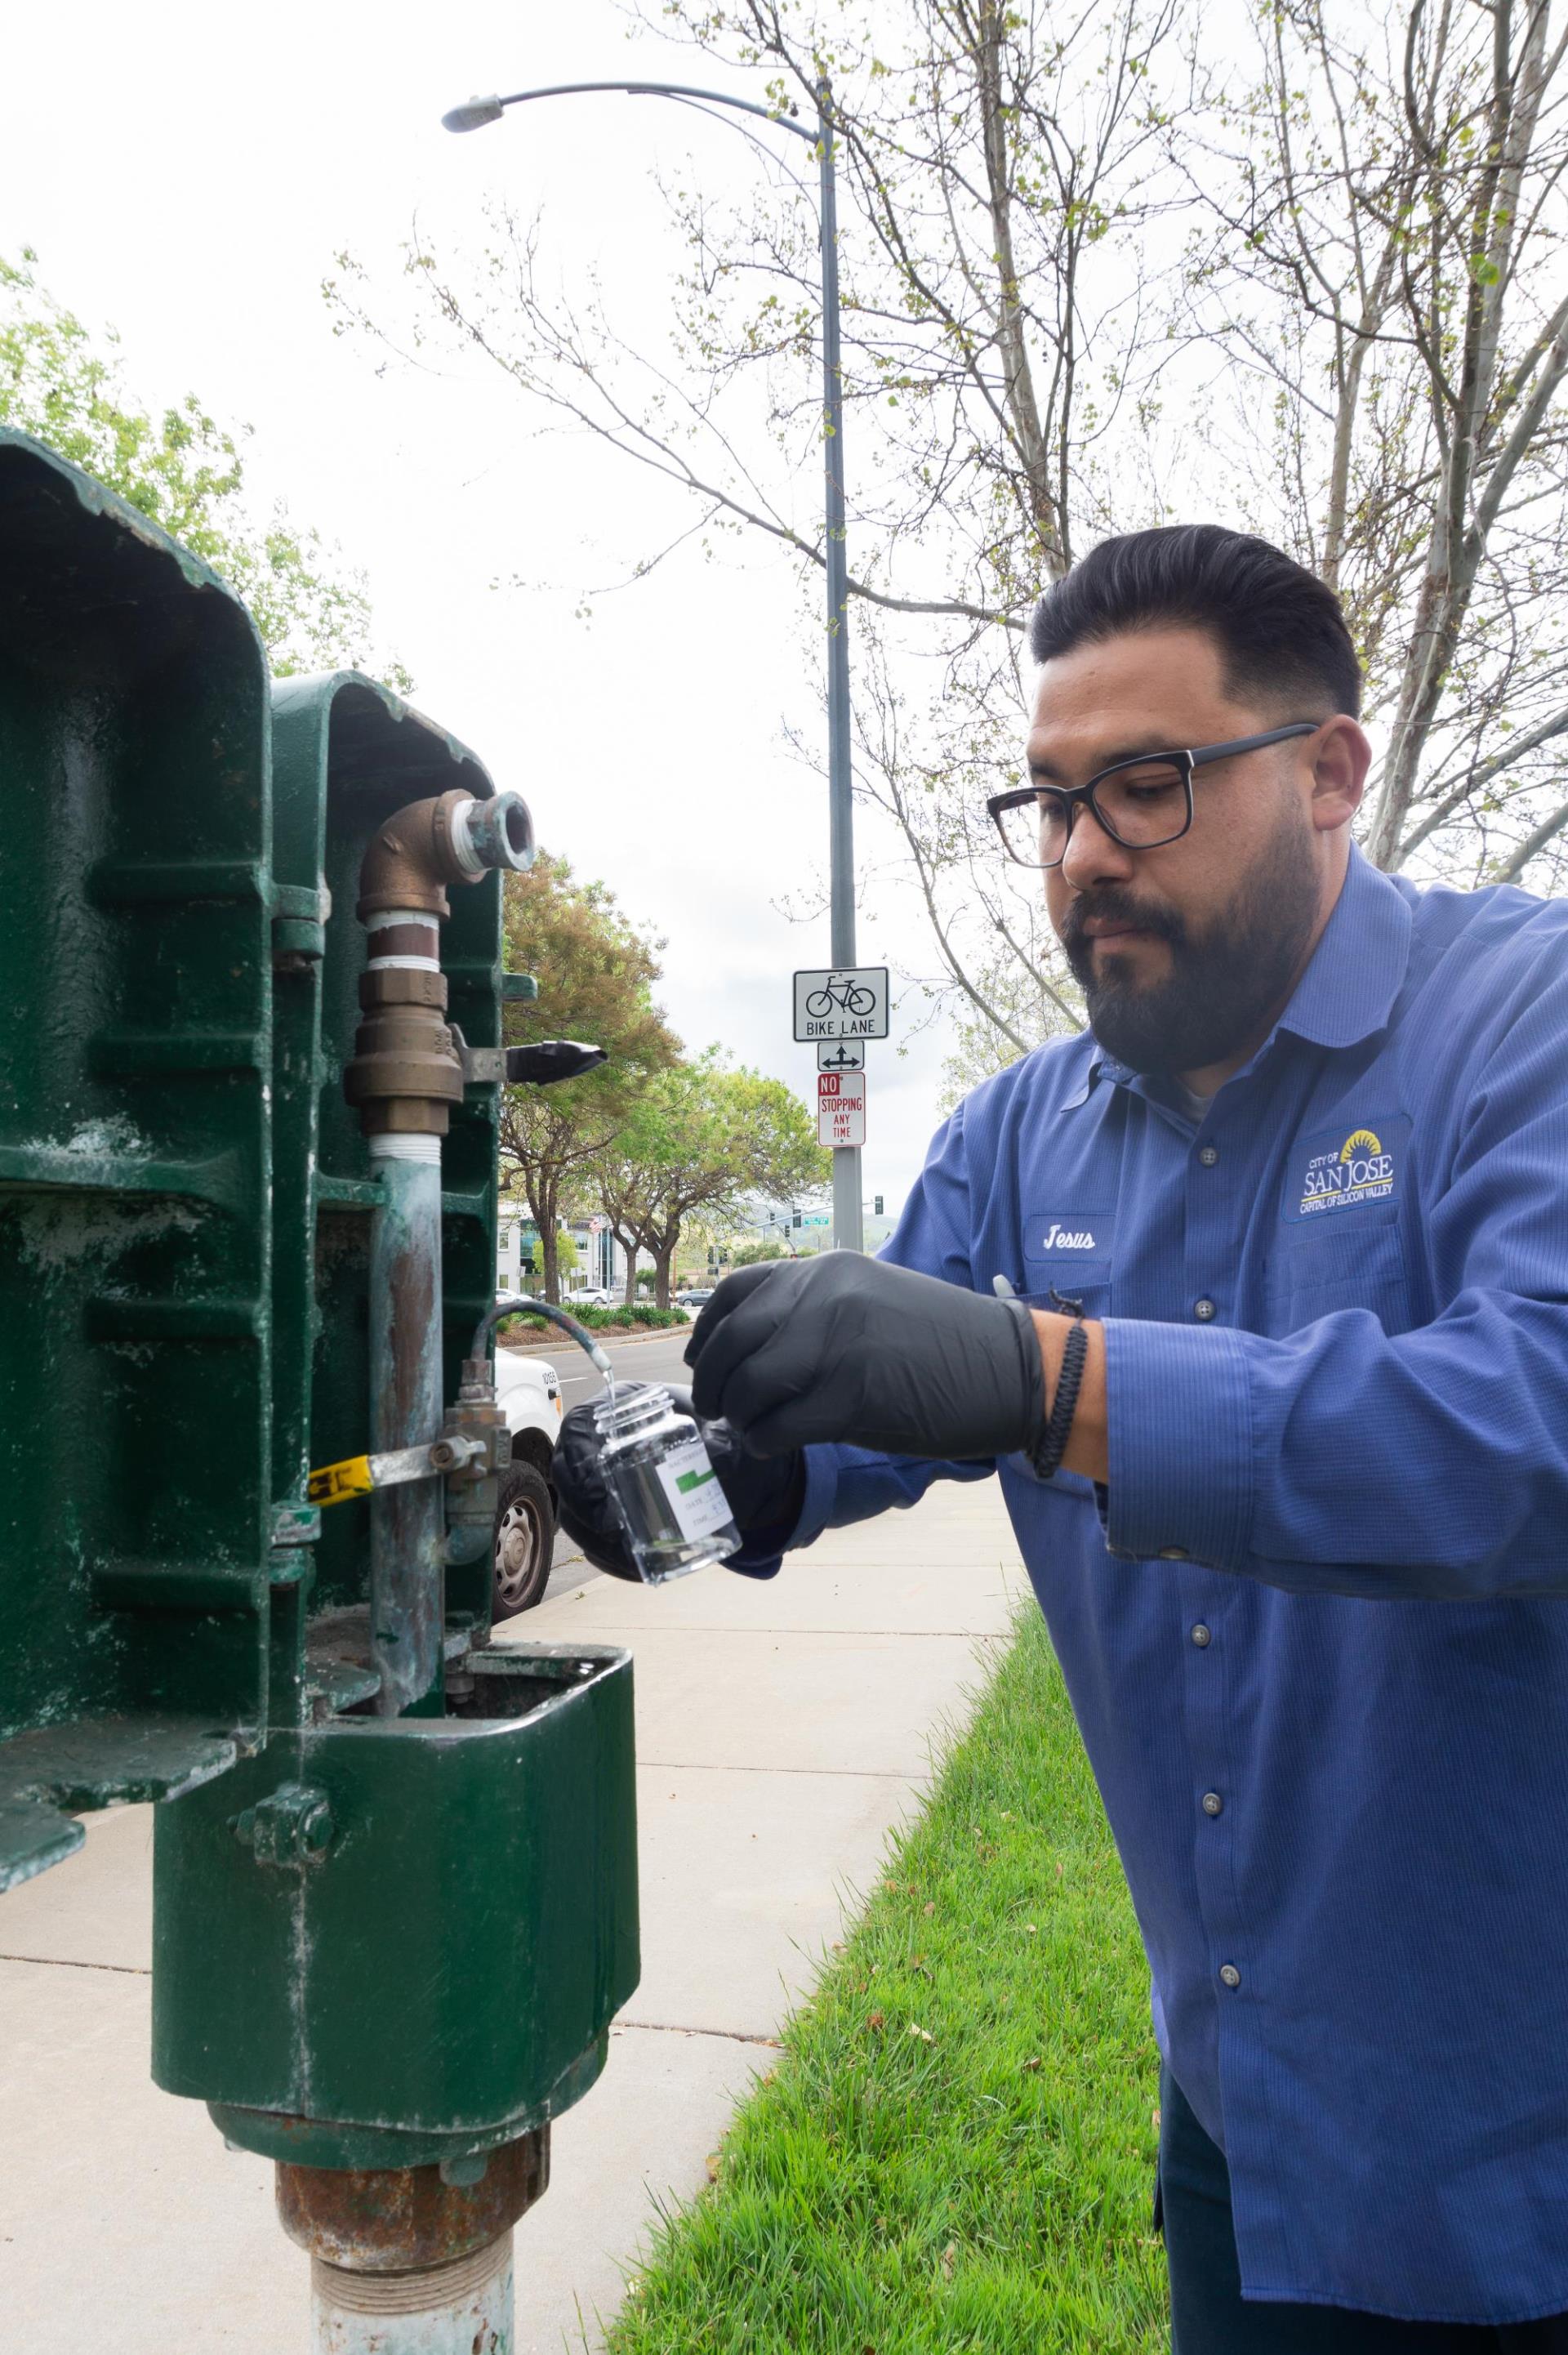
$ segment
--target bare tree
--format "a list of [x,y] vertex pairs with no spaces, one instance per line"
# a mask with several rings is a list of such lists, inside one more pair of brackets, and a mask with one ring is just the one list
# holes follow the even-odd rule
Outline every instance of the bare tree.
[[[930,988],[950,998],[975,1047],[1004,1058],[1079,1017],[1076,996],[1042,920],[1036,879],[1002,865],[984,818],[984,796],[1019,777],[1028,611],[1038,592],[1103,532],[1204,513],[1257,529],[1315,566],[1342,591],[1365,656],[1379,762],[1367,846],[1383,866],[1551,884],[1568,828],[1568,649],[1559,618],[1568,581],[1568,512],[1560,399],[1568,361],[1561,37],[1544,0],[1277,0],[1258,15],[1255,55],[1219,57],[1196,0],[646,0],[648,18],[728,67],[761,68],[779,110],[811,109],[827,76],[839,171],[858,792],[885,814],[931,930]],[[500,214],[480,254],[409,253],[417,335],[504,372],[533,418],[582,432],[679,487],[693,506],[678,538],[751,534],[793,551],[818,602],[819,302],[814,193],[758,132],[757,196],[730,209],[667,188],[687,251],[667,351],[632,351],[595,303],[548,284],[537,228]],[[334,289],[344,324],[391,335],[360,279]]]
[[[893,818],[940,937],[941,982],[974,999],[994,944],[982,917],[978,960],[965,897],[974,871],[968,813],[1002,759],[1016,764],[1023,624],[1042,581],[1065,571],[1081,538],[1124,518],[1130,496],[1126,451],[1139,449],[1171,343],[1146,331],[1153,302],[1149,240],[1181,192],[1166,156],[1174,101],[1154,98],[1151,78],[1186,0],[1127,0],[1065,14],[1042,0],[874,0],[798,9],[759,0],[720,11],[675,0],[656,19],[728,66],[764,67],[779,112],[816,109],[818,80],[828,73],[842,201],[840,250],[854,655],[863,700],[907,699],[910,652],[927,657],[915,725],[926,776],[941,771],[940,813],[920,785],[863,762],[859,783]],[[690,494],[694,514],[673,540],[748,531],[789,549],[810,578],[825,560],[813,454],[822,432],[815,186],[759,133],[757,196],[734,211],[667,190],[688,254],[667,354],[631,351],[595,300],[549,283],[536,225],[499,211],[479,251],[441,254],[422,236],[407,256],[416,303],[404,341],[477,356],[516,385],[529,417],[588,434]],[[386,308],[347,261],[331,290],[342,324],[397,343]],[[980,725],[956,762],[956,708]],[[669,547],[642,551],[638,570],[657,566]]]
[[[1563,255],[1564,36],[1553,30],[1547,0],[1424,0],[1376,9],[1287,0],[1265,11],[1256,82],[1232,107],[1222,140],[1183,159],[1210,227],[1188,257],[1192,317],[1224,359],[1204,410],[1229,421],[1210,441],[1237,464],[1255,521],[1319,570],[1345,597],[1368,669],[1369,713],[1385,741],[1371,799],[1366,847],[1386,868],[1411,861],[1472,880],[1512,879],[1539,859],[1568,821],[1568,781],[1559,741],[1568,731],[1568,648],[1559,614],[1568,581],[1568,500],[1560,400],[1568,367],[1568,262]],[[1531,879],[1551,885],[1555,865],[1542,862]]]

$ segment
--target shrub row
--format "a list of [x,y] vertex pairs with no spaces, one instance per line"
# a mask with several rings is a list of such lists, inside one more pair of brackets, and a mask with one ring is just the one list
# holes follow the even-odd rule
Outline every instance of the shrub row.
[[[689,1319],[678,1309],[662,1309],[650,1304],[639,1303],[629,1307],[620,1305],[613,1307],[588,1305],[567,1310],[578,1323],[592,1331],[620,1331],[685,1327]],[[523,1314],[506,1320],[503,1329],[515,1331],[522,1327],[535,1331],[559,1330],[544,1318],[533,1314]]]

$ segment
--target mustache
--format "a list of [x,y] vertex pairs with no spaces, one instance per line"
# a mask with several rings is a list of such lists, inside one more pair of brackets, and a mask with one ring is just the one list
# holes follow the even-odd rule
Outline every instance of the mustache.
[[1092,922],[1124,923],[1137,927],[1178,947],[1185,940],[1185,926],[1176,911],[1143,900],[1124,887],[1109,886],[1082,894],[1072,902],[1063,921],[1060,938],[1069,959],[1086,953],[1090,943],[1086,928]]

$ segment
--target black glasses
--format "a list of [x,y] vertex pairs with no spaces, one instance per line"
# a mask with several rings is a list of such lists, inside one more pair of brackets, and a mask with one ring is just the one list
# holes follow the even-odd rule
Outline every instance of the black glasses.
[[1105,833],[1123,847],[1137,850],[1162,846],[1181,838],[1191,827],[1193,813],[1192,777],[1195,768],[1315,732],[1322,721],[1293,723],[1269,731],[1202,747],[1143,754],[1112,764],[1075,789],[1029,784],[990,798],[986,804],[1010,858],[1025,867],[1050,869],[1060,865],[1069,845],[1075,805],[1088,805]]

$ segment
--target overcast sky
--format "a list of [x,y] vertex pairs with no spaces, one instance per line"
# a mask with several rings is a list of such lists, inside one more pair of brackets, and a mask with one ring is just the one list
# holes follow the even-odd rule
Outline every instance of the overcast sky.
[[[659,333],[661,294],[678,259],[649,175],[694,169],[716,194],[743,197],[767,165],[727,128],[666,103],[610,97],[539,104],[466,139],[441,132],[440,112],[472,91],[646,72],[681,80],[717,78],[693,52],[636,35],[608,0],[553,5],[387,0],[376,7],[274,0],[264,15],[163,0],[150,12],[79,4],[9,21],[0,97],[0,251],[36,247],[43,283],[90,324],[119,329],[129,388],[151,405],[196,390],[222,420],[253,426],[249,468],[260,496],[281,493],[366,574],[380,631],[417,679],[415,699],[530,800],[541,837],[666,934],[664,1001],[678,1029],[811,1091],[814,1057],[789,1042],[789,971],[828,961],[826,914],[792,923],[779,903],[820,899],[826,867],[826,788],[785,750],[786,723],[815,741],[825,730],[797,623],[799,593],[788,565],[755,549],[712,566],[688,552],[575,620],[576,592],[613,580],[685,517],[646,476],[582,439],[540,438],[519,397],[475,369],[378,372],[362,343],[335,336],[320,284],[347,248],[397,303],[400,248],[416,216],[441,247],[481,235],[485,197],[504,191],[524,213],[542,207],[545,271],[577,287],[598,270],[610,313],[634,336]],[[865,1195],[903,1196],[935,1124],[944,1032],[910,1033],[926,1010],[912,991],[870,1074]],[[918,917],[894,888],[873,881],[862,904],[860,958],[924,974],[933,964]],[[890,848],[859,820],[864,867],[885,867]],[[495,590],[490,583],[520,573],[545,588]],[[760,95],[744,75],[724,75],[724,87]]]

